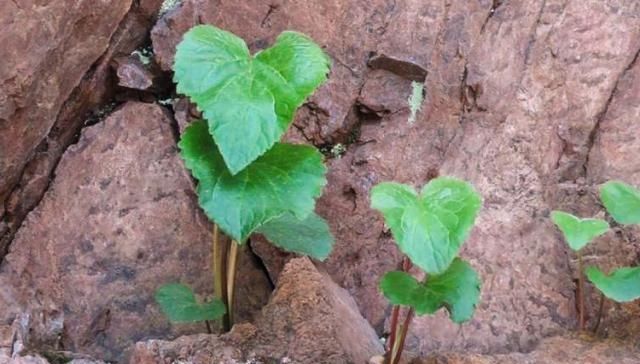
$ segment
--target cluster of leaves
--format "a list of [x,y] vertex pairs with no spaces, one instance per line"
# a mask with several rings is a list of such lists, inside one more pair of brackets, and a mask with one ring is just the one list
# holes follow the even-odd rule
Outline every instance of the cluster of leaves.
[[418,267],[428,275],[421,283],[407,272],[395,271],[386,273],[380,283],[380,289],[391,304],[407,306],[413,309],[418,315],[431,314],[444,307],[449,311],[452,322],[461,323],[471,318],[479,298],[480,288],[480,279],[474,269],[466,262],[457,256],[473,225],[481,206],[481,199],[470,184],[464,181],[448,177],[440,177],[428,182],[419,194],[411,187],[396,183],[381,183],[372,189],[372,207],[380,211],[389,227],[400,250]]
[[[313,147],[283,143],[279,141],[292,122],[296,111],[302,104],[326,78],[330,67],[330,61],[321,48],[306,36],[295,32],[282,32],[273,46],[252,56],[243,40],[233,34],[210,25],[199,25],[189,30],[177,47],[174,66],[174,80],[177,84],[177,91],[189,97],[202,112],[204,119],[193,122],[185,131],[178,145],[186,166],[198,181],[197,191],[200,205],[208,217],[225,233],[240,245],[253,233],[259,232],[274,244],[286,250],[324,260],[332,249],[333,238],[325,221],[312,211],[326,181],[322,154]],[[191,291],[187,286],[167,285],[158,290],[156,298],[164,310],[173,321],[188,321],[210,319],[221,314],[217,303],[197,304]]]
[[[585,269],[586,277],[607,297],[618,302],[628,302],[640,298],[640,267],[621,267],[607,275],[595,266],[590,266]],[[624,183],[616,181],[611,181],[604,184],[600,190],[600,197],[608,213],[619,225],[640,224],[640,191],[633,187]],[[559,211],[554,211],[551,216],[552,220],[562,232],[568,244],[572,250],[579,254],[582,249],[595,238],[609,231],[609,225],[605,220],[589,218],[582,219],[570,214]]]

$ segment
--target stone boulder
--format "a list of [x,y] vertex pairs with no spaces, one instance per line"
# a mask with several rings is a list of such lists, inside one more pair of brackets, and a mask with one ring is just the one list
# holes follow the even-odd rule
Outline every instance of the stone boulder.
[[149,364],[173,362],[187,362],[196,364],[225,363],[365,363],[373,356],[381,353],[383,349],[374,331],[360,314],[355,303],[347,291],[335,284],[327,274],[319,272],[307,258],[298,258],[290,261],[284,268],[273,296],[254,324],[235,325],[231,332],[222,336],[210,335],[195,335],[181,337],[174,341],[153,340],[137,343],[130,362],[140,364]]
[[[179,334],[206,332],[205,325],[170,325],[153,300],[154,291],[163,283],[185,282],[201,295],[210,295],[213,285],[210,265],[211,225],[199,209],[191,180],[177,155],[175,125],[165,110],[157,105],[131,102],[124,105],[102,122],[84,129],[80,140],[66,152],[56,170],[56,174],[42,202],[30,214],[18,233],[0,270],[0,281],[8,282],[8,290],[3,286],[0,302],[5,301],[10,305],[0,307],[0,324],[8,324],[22,317],[28,334],[24,341],[28,348],[36,346],[75,351],[109,361],[121,360],[127,349],[137,341],[147,338],[172,338]],[[252,314],[265,303],[271,291],[270,281],[248,256],[242,256],[238,283],[239,320],[253,320]]]
[[0,17],[3,67],[0,71],[0,175],[4,177],[0,181],[0,260],[4,257],[14,236],[27,214],[40,202],[61,156],[69,145],[75,143],[82,127],[100,120],[112,109],[116,86],[110,64],[113,58],[130,54],[147,40],[149,31],[158,13],[162,0],[120,0],[107,3],[96,3],[92,1],[79,1],[70,6],[68,1],[58,0],[41,3],[30,1],[0,3]]
[[[87,0],[75,2],[71,7],[67,1],[51,1],[44,4],[33,2],[1,2],[0,7],[0,22],[2,29],[0,56],[3,60],[3,66],[0,70],[0,156],[0,173],[3,177],[0,183],[0,201],[2,206],[8,193],[21,174],[23,168],[44,136],[49,132],[62,105],[85,74],[107,48],[111,37],[131,6],[131,0],[122,0],[98,3]],[[0,207],[0,217],[4,213]]]

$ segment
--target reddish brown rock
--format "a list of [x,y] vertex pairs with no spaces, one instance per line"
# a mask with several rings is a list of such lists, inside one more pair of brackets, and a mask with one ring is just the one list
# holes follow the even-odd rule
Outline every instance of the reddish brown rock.
[[538,364],[542,363],[565,364],[583,363],[588,364],[636,364],[640,355],[640,349],[628,344],[613,340],[602,341],[590,338],[560,337],[555,337],[543,341],[534,351],[525,354],[519,353],[500,355],[481,355],[447,354],[435,355],[425,359],[409,360],[407,364]]
[[[44,344],[90,354],[105,360],[120,360],[126,349],[136,341],[147,337],[170,338],[179,333],[205,332],[204,325],[170,325],[153,300],[154,291],[162,284],[176,281],[190,284],[201,295],[211,294],[212,281],[210,265],[211,225],[200,212],[189,176],[178,157],[171,122],[161,107],[152,104],[128,103],[102,122],[84,130],[79,142],[67,151],[56,170],[56,176],[42,202],[29,216],[20,230],[2,267],[0,276],[17,290],[18,308],[28,314],[29,342],[34,345]],[[238,299],[244,305],[237,308],[239,320],[251,320],[252,311],[261,308],[271,291],[267,277],[242,258],[244,271],[240,272]],[[5,322],[11,320],[12,312],[1,307],[0,316]]]
[[17,182],[27,161],[34,155],[35,149],[49,132],[61,107],[89,69],[108,47],[111,36],[131,6],[131,0],[120,0],[111,2],[78,1],[71,5],[65,1],[51,1],[45,4],[38,4],[34,2],[1,2],[0,7],[0,22],[2,29],[0,57],[3,61],[3,66],[0,70],[0,156],[0,173],[3,177],[0,183],[0,205],[4,202],[13,185]]
[[319,272],[307,258],[292,259],[284,268],[273,296],[256,321],[255,326],[250,324],[236,325],[230,333],[221,336],[207,335],[184,336],[172,342],[156,340],[137,343],[130,362],[144,364],[184,361],[195,364],[216,362],[233,363],[274,363],[365,363],[371,357],[382,352],[382,347],[374,331],[360,314],[354,301],[346,291],[335,284],[328,275]]
[[[102,118],[114,105],[108,101],[113,97],[116,84],[109,65],[113,57],[128,55],[145,41],[162,0],[144,0],[139,1],[117,1],[104,8],[89,2],[80,2],[69,9],[64,1],[49,2],[46,7],[33,8],[33,4],[23,2],[18,12],[2,11],[2,14],[9,14],[12,26],[3,35],[7,45],[2,51],[10,52],[6,72],[20,72],[19,76],[8,79],[6,84],[0,71],[0,101],[4,96],[3,92],[17,86],[11,82],[22,82],[19,91],[13,90],[7,102],[0,102],[0,108],[12,104],[14,98],[23,104],[11,121],[5,125],[0,111],[0,131],[5,130],[0,137],[0,174],[6,177],[0,182],[0,241],[0,257],[4,256],[7,248],[28,212],[38,204],[44,193],[60,157],[69,145],[76,141],[80,128]],[[10,173],[3,171],[4,162],[13,166]],[[46,14],[48,22],[39,21],[39,14]],[[10,66],[13,61],[21,62],[17,69]],[[21,39],[27,36],[27,44]],[[33,30],[24,34],[26,28]]]
[[[319,213],[327,218],[337,238],[335,250],[324,266],[337,281],[351,291],[365,317],[382,333],[389,306],[376,288],[382,273],[397,266],[401,258],[379,216],[368,207],[370,190],[377,182],[393,180],[420,187],[437,175],[452,175],[472,181],[484,198],[484,208],[463,254],[481,274],[484,283],[482,300],[475,318],[463,326],[452,325],[444,314],[416,320],[407,345],[423,354],[434,349],[491,352],[530,350],[540,339],[575,327],[574,268],[567,247],[547,217],[551,209],[565,209],[588,216],[598,211],[592,183],[601,183],[605,175],[632,179],[637,170],[633,153],[623,154],[617,148],[634,150],[640,139],[622,132],[635,113],[638,93],[634,84],[640,39],[640,9],[634,2],[622,0],[609,3],[597,1],[452,1],[443,3],[413,1],[325,2],[301,5],[290,0],[262,6],[243,1],[222,1],[214,5],[195,0],[188,0],[154,28],[154,44],[159,61],[168,70],[179,36],[196,22],[211,23],[241,35],[254,50],[266,47],[283,28],[303,31],[323,45],[334,59],[334,70],[328,83],[298,115],[293,140],[343,142],[341,129],[351,136],[344,157],[330,159],[329,183],[318,206]],[[426,70],[425,101],[414,125],[407,122],[408,111],[404,106],[415,71]],[[605,262],[629,262],[636,249],[617,249],[614,254],[600,251]],[[631,231],[621,236],[612,233],[603,239],[603,245],[619,247],[638,235]],[[261,252],[273,278],[283,261],[278,254]],[[620,170],[603,173],[614,161]],[[367,62],[377,70],[366,71]],[[378,56],[370,63],[369,54]]]
[[132,56],[127,57],[123,57],[115,59],[117,71],[117,75],[119,80],[119,85],[125,87],[140,90],[148,90],[153,84],[153,75],[145,66],[138,57]]

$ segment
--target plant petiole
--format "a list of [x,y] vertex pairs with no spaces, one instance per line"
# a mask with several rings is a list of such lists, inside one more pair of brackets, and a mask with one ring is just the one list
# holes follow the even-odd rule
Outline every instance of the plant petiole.
[[226,280],[227,296],[227,307],[230,326],[233,324],[234,320],[233,309],[234,305],[235,291],[235,280],[237,269],[237,262],[238,258],[239,244],[233,239],[229,247],[227,262]]
[[580,331],[584,331],[585,327],[585,302],[584,298],[585,294],[584,289],[584,282],[583,263],[582,254],[579,250],[577,253],[578,261],[578,275],[579,307],[578,305],[579,311],[579,327]]
[[410,308],[407,313],[404,323],[400,327],[400,334],[399,339],[397,342],[397,347],[393,352],[393,360],[390,364],[398,364],[400,360],[404,346],[405,341],[408,331],[408,329],[413,318],[415,312],[413,308]]
[[602,292],[600,295],[600,299],[598,313],[597,319],[595,325],[593,329],[593,334],[597,333],[598,330],[604,313],[605,296]]
[[226,266],[225,254],[227,250],[227,243],[220,240],[218,225],[214,223],[213,232],[213,239],[212,266],[214,278],[214,295],[223,302],[227,308],[227,312],[223,318],[223,328],[225,332],[231,329],[230,311],[231,311],[228,305],[227,271]]
[[[402,351],[401,347],[405,341],[402,336],[403,328],[408,326],[410,320],[412,315],[412,308],[408,313],[405,319],[405,325],[399,324],[400,305],[394,305],[392,310],[391,325],[391,330],[389,338],[389,343],[386,356],[386,363],[391,364],[398,361]],[[402,271],[407,272],[411,269],[412,265],[409,259],[405,255],[402,262]],[[404,332],[405,336],[406,332]]]

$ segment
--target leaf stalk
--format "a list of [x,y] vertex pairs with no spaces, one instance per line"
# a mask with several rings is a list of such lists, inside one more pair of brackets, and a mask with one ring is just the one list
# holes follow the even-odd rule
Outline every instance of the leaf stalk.
[[230,324],[230,326],[234,323],[234,314],[235,290],[235,286],[237,267],[238,255],[239,249],[239,245],[234,239],[230,245],[227,260],[227,269],[226,276],[227,280],[226,284],[227,292],[227,307]]
[[584,332],[585,326],[585,301],[584,282],[583,265],[583,261],[582,254],[579,250],[577,253],[578,261],[578,279],[579,303],[578,307],[579,311],[579,330]]
[[214,283],[214,295],[223,302],[227,308],[227,312],[223,318],[223,328],[225,332],[230,330],[231,326],[231,308],[228,304],[227,270],[226,263],[226,252],[228,247],[226,241],[223,242],[219,235],[219,227],[214,223],[213,232],[212,263]]

